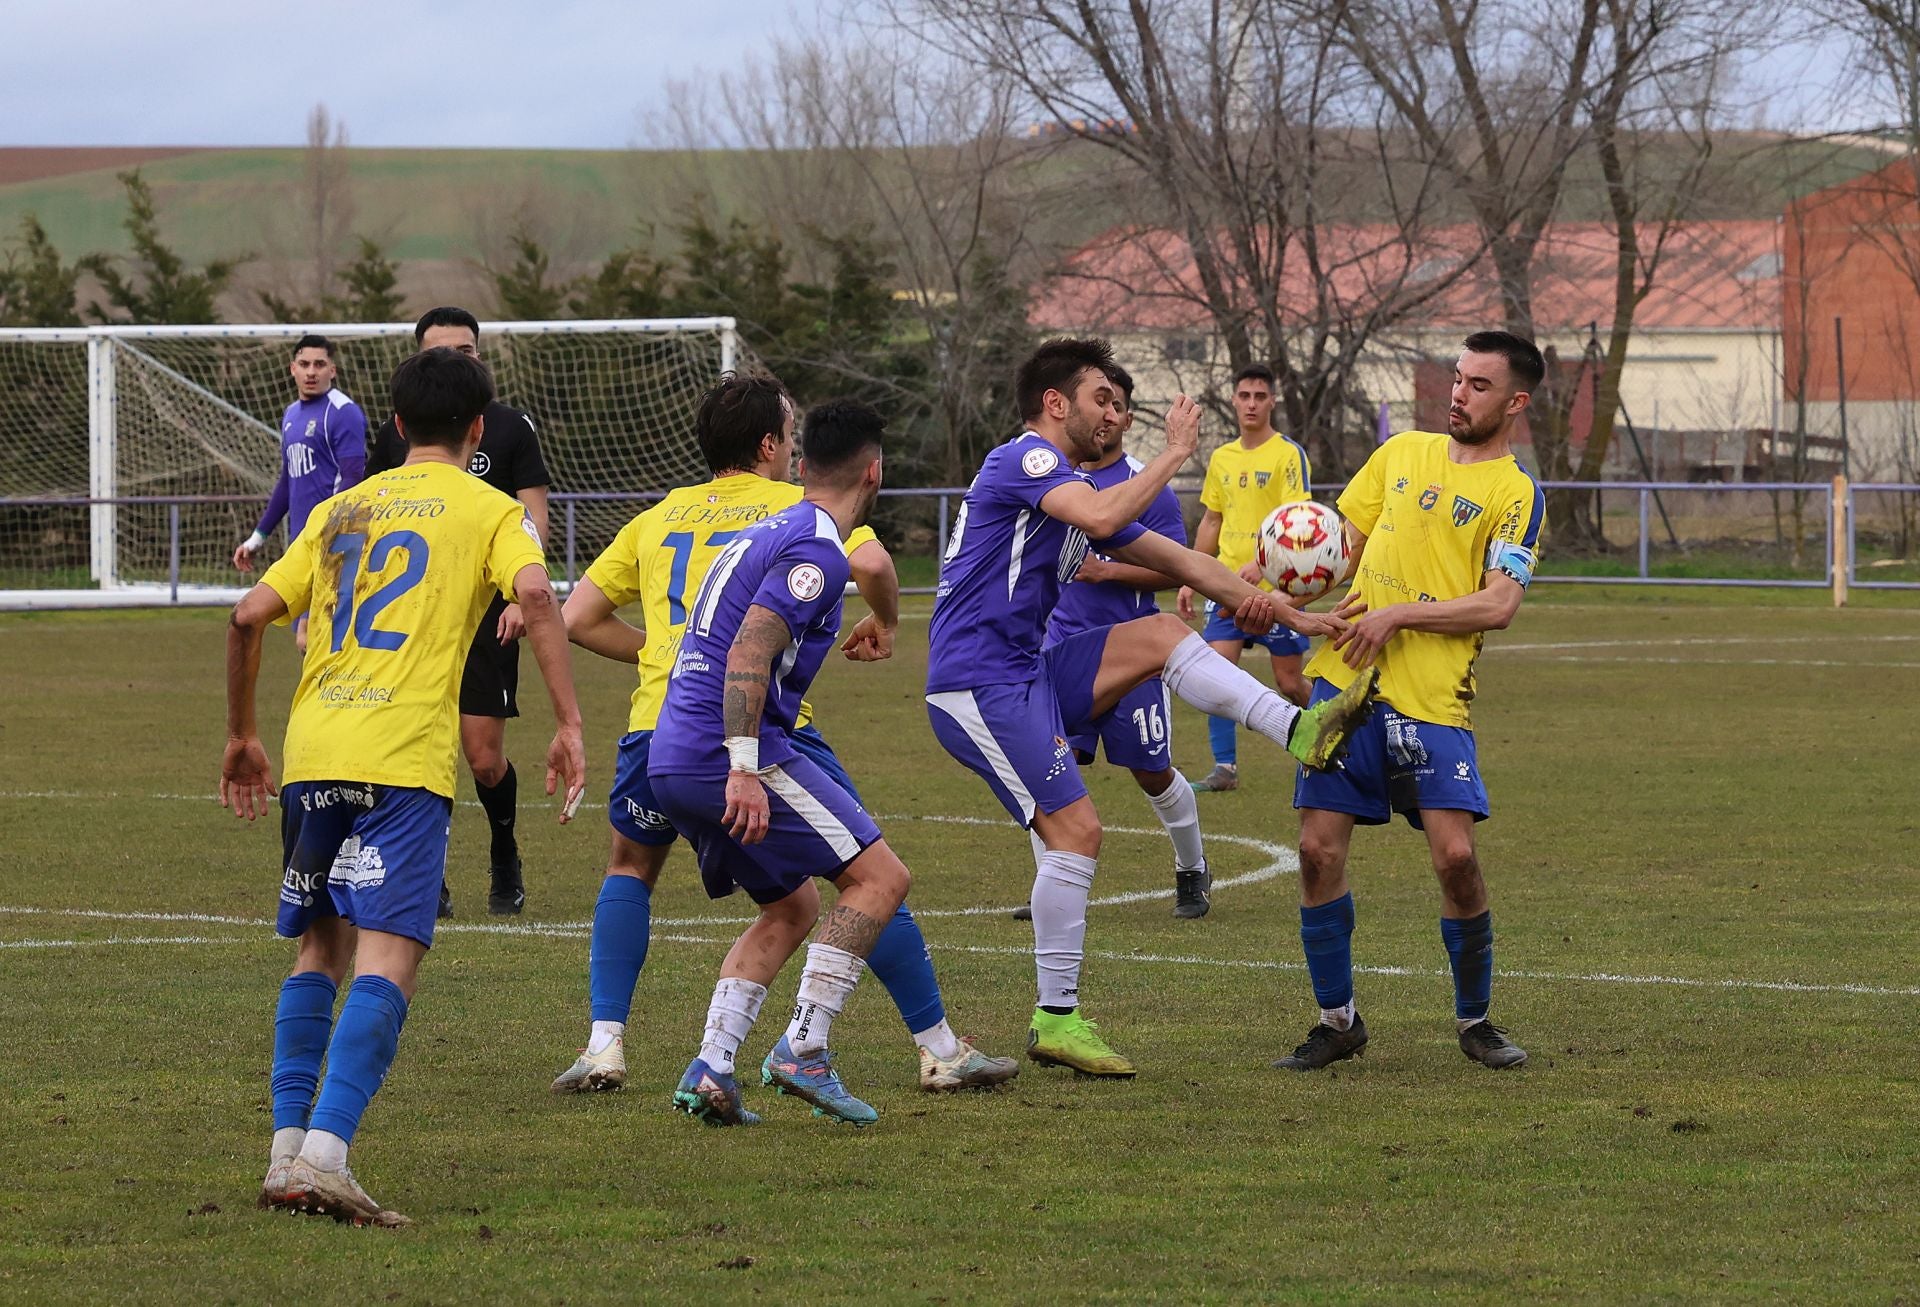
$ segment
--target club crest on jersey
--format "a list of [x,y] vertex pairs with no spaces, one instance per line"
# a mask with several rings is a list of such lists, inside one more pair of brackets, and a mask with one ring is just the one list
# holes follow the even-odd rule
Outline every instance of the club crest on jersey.
[[476,452],[472,457],[469,464],[469,472],[476,476],[484,476],[490,470],[490,458],[485,452]]
[[1456,526],[1465,526],[1478,517],[1484,510],[1481,506],[1457,494],[1453,501],[1453,520]]
[[1030,449],[1022,456],[1021,465],[1026,475],[1035,478],[1047,476],[1056,470],[1060,461],[1058,455],[1051,447]]
[[1247,472],[1243,470],[1239,473],[1238,480],[1238,486],[1246,489],[1249,483]]
[[1267,471],[1256,471],[1254,475],[1257,488],[1265,489],[1271,477],[1271,472]]
[[1442,491],[1442,487],[1437,484],[1432,484],[1420,494],[1418,502],[1421,510],[1430,510],[1434,508]]

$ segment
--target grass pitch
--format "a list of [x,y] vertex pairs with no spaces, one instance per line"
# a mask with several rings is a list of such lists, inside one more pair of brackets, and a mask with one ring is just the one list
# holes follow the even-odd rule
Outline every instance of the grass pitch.
[[[1495,1014],[1534,1055],[1525,1071],[1494,1075],[1458,1054],[1425,847],[1406,827],[1360,832],[1354,851],[1360,1001],[1374,1039],[1366,1057],[1313,1077],[1267,1070],[1312,1023],[1291,879],[1289,777],[1271,748],[1243,743],[1244,789],[1201,804],[1221,887],[1205,921],[1174,921],[1168,896],[1113,903],[1091,915],[1088,1010],[1143,1070],[1137,1082],[1103,1085],[1028,1065],[1008,1092],[944,1099],[914,1092],[912,1049],[879,985],[867,981],[835,1028],[848,1082],[884,1115],[866,1132],[833,1127],[754,1086],[759,1130],[710,1131],[666,1109],[740,906],[704,900],[682,849],[655,896],[655,941],[628,1033],[632,1086],[622,1095],[556,1101],[545,1090],[585,1036],[585,929],[605,853],[600,813],[564,830],[522,780],[530,913],[503,930],[484,917],[484,831],[472,807],[456,816],[452,870],[459,916],[427,962],[396,1066],[356,1140],[355,1169],[374,1194],[420,1222],[398,1235],[254,1211],[267,1142],[271,1005],[291,950],[267,929],[279,880],[277,829],[239,825],[210,800],[223,731],[219,613],[65,614],[0,618],[0,1300],[165,1302],[791,1300],[1173,1300],[1404,1301],[1911,1300],[1920,1281],[1916,1091],[1912,745],[1920,687],[1920,611],[1884,601],[1838,613],[1793,598],[1737,603],[1547,591],[1490,644],[1476,726],[1496,816],[1480,828],[1498,928]],[[1020,1048],[1032,993],[1029,929],[1005,917],[1031,880],[1025,840],[932,740],[919,699],[924,607],[889,666],[830,665],[818,690],[821,721],[908,865],[956,1026],[996,1053]],[[1166,845],[1143,802],[1123,773],[1098,765],[1089,782],[1111,828],[1098,894],[1171,893]],[[603,796],[629,683],[621,668],[579,655],[593,796]],[[275,633],[261,696],[273,755],[294,670],[290,639]],[[526,778],[545,743],[535,682],[510,741]],[[777,1035],[798,969],[789,969],[742,1057],[755,1062]],[[1177,759],[1190,775],[1205,770],[1199,718],[1177,709]]]

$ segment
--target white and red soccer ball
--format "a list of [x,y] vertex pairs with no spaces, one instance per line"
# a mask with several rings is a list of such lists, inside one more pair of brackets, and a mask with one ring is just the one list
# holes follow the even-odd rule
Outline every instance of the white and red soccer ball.
[[1314,501],[1282,504],[1263,520],[1256,538],[1256,562],[1265,578],[1278,592],[1294,597],[1316,598],[1324,594],[1345,574],[1350,557],[1342,519],[1334,509]]

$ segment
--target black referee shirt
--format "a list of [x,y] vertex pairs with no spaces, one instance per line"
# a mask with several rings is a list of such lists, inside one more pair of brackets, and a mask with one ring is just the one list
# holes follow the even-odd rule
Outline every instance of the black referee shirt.
[[[468,471],[512,497],[524,489],[549,486],[551,481],[540,450],[537,434],[529,415],[495,399],[483,411],[483,434],[478,448],[470,461]],[[406,459],[407,447],[390,416],[371,438],[366,473],[370,475],[400,466]]]

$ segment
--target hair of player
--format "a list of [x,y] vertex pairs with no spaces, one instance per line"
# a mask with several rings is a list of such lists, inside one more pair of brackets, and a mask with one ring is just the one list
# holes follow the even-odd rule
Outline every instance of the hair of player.
[[1499,354],[1505,358],[1514,377],[1520,384],[1517,388],[1531,393],[1544,379],[1546,369],[1542,354],[1533,342],[1523,337],[1501,330],[1486,330],[1471,334],[1464,339],[1462,348],[1468,352]]
[[441,306],[429,310],[419,318],[414,327],[415,344],[422,342],[427,331],[435,327],[464,327],[473,333],[476,345],[480,336],[479,322],[472,313],[462,308],[451,306]]
[[1060,337],[1045,341],[1021,365],[1016,374],[1015,389],[1021,420],[1031,422],[1042,413],[1045,392],[1052,390],[1071,396],[1074,381],[1089,367],[1109,376],[1116,365],[1110,344],[1105,339]]
[[792,403],[781,381],[766,372],[728,372],[703,395],[695,415],[695,438],[713,474],[751,471],[758,462],[761,442],[766,435],[780,436]]
[[458,449],[475,421],[495,396],[491,375],[481,361],[450,347],[435,347],[409,356],[395,369],[390,386],[390,404],[410,446],[429,445]]
[[294,348],[295,358],[303,351],[310,348],[317,348],[323,350],[331,361],[335,359],[335,348],[333,342],[326,336],[314,333],[309,333],[300,337]]
[[1134,380],[1125,368],[1116,363],[1107,369],[1106,375],[1111,383],[1121,391],[1123,401],[1121,406],[1123,411],[1131,411],[1134,391]]
[[801,434],[801,451],[804,457],[804,477],[809,483],[819,480],[835,483],[844,482],[864,469],[883,449],[886,419],[869,404],[850,398],[833,398],[810,407],[805,417]]
[[1274,372],[1267,366],[1260,364],[1252,364],[1240,369],[1233,378],[1233,384],[1236,390],[1243,381],[1254,380],[1265,384],[1270,394],[1276,390],[1276,378]]

